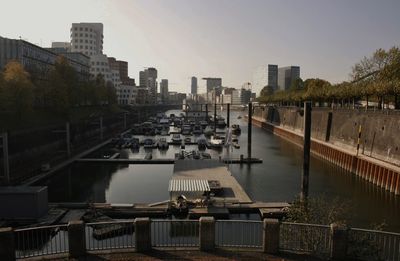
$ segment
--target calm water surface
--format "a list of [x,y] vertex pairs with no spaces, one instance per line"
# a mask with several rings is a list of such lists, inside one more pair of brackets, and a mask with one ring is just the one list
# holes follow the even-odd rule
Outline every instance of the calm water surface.
[[[142,202],[150,203],[168,199],[168,184],[173,171],[173,165],[122,165],[77,163],[61,171],[56,175],[40,184],[49,186],[49,199],[53,202],[67,201],[74,202],[87,202],[133,203]],[[302,150],[295,145],[256,127],[253,127],[253,141],[252,156],[264,159],[262,164],[254,164],[250,166],[233,164],[228,166],[233,175],[253,200],[266,201],[291,201],[299,195],[300,187],[302,160]],[[329,198],[337,197],[350,203],[352,210],[350,217],[352,225],[359,227],[368,227],[372,224],[376,224],[384,222],[388,225],[386,230],[400,231],[400,197],[396,196],[381,189],[377,188],[346,171],[320,159],[312,157],[310,165],[310,197],[323,195]],[[247,123],[243,120],[237,118],[240,112],[233,112],[230,124],[237,123],[241,125],[242,133],[239,137],[240,149],[225,149],[221,151],[207,150],[213,157],[223,156],[238,157],[242,154],[247,155]],[[152,150],[153,158],[173,158],[175,153],[180,151],[179,146],[171,146],[167,152],[161,152],[156,149]],[[133,152],[129,150],[121,150],[121,157],[128,158],[143,158],[148,151],[141,148],[139,152]],[[197,146],[186,146],[186,150],[197,149]]]

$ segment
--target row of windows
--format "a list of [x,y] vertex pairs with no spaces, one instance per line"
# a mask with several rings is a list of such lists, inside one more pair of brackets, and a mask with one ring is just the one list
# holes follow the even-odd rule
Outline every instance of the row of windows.
[[[120,97],[125,98],[129,98],[130,96],[131,95],[117,95],[118,98],[122,98]],[[131,96],[133,98],[136,96],[132,95]]]
[[92,32],[92,28],[83,27],[85,28],[81,27],[74,27],[73,29],[76,31],[88,31],[88,29],[91,33]]
[[92,72],[96,71],[97,72],[101,72],[99,71],[103,72],[107,72],[108,70],[104,68],[93,68],[93,67],[90,69]]
[[76,43],[80,42],[81,43],[86,42],[84,43],[96,44],[96,41],[95,40],[91,41],[93,40],[89,40],[85,39],[83,42],[83,39],[78,39],[80,40],[76,39],[75,40],[74,42]]
[[108,66],[108,63],[106,62],[101,62],[97,61],[97,62],[92,61],[91,63],[94,67],[94,65],[99,65]]
[[[97,36],[94,34],[89,34],[85,33],[87,34],[79,33],[81,34],[75,33],[74,34],[75,38],[76,37],[80,36],[78,37],[83,37],[94,38]],[[72,34],[71,35],[72,37]]]
[[84,49],[88,50],[91,49],[89,50],[95,49],[91,46],[85,45],[75,45],[73,46],[77,49]]

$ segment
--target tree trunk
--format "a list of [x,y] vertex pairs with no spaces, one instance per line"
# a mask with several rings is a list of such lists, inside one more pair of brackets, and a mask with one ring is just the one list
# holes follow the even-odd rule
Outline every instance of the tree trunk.
[[366,112],[368,110],[369,98],[368,94],[366,97]]

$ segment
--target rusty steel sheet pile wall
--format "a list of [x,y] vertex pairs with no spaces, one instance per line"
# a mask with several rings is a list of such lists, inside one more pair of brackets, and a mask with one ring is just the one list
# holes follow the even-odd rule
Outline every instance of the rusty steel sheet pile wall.
[[[400,195],[400,156],[399,152],[400,140],[398,133],[400,129],[400,115],[354,110],[332,110],[324,108],[313,108],[312,114],[311,143],[311,152],[321,158],[339,166],[365,180],[396,195]],[[253,123],[257,126],[262,128],[301,146],[303,145],[303,112],[301,108],[293,107],[257,107],[254,111]],[[358,136],[361,128],[359,152],[357,153]]]

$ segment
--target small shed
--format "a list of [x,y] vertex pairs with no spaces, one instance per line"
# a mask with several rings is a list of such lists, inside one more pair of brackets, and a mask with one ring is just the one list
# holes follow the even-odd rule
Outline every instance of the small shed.
[[201,199],[205,193],[209,193],[210,191],[210,187],[208,181],[209,180],[197,179],[173,179],[169,181],[169,186],[170,200],[176,200],[177,196],[184,195],[188,200],[192,200]]
[[35,220],[47,214],[48,208],[48,194],[47,187],[31,186],[16,186],[14,187],[0,187],[0,219],[10,219],[14,220],[19,219],[31,219]]

